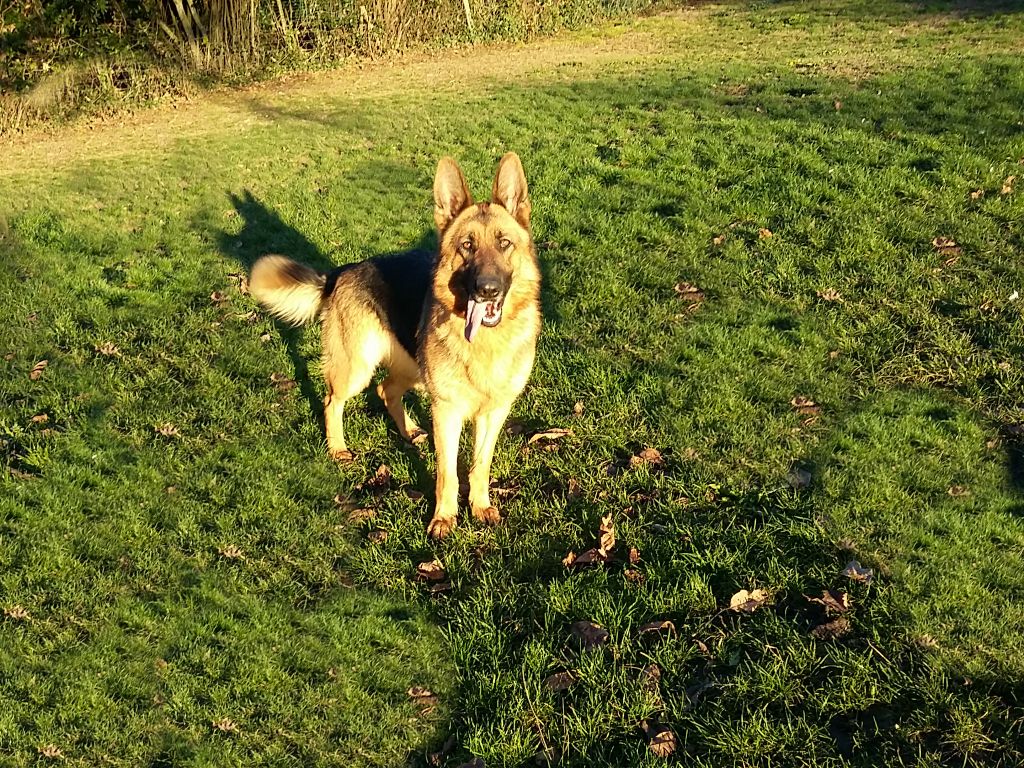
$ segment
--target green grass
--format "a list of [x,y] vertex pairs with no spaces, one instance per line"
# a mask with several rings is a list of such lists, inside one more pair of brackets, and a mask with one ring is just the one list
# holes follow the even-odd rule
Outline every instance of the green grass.
[[[579,38],[637,48],[637,56],[579,58],[523,75],[511,72],[433,93],[411,87],[382,97],[337,95],[322,85],[237,96],[258,120],[54,164],[43,152],[0,174],[0,436],[6,473],[0,490],[0,752],[11,766],[35,764],[50,743],[73,765],[420,765],[452,735],[447,764],[528,765],[657,765],[637,724],[658,716],[679,738],[675,761],[695,765],[1015,765],[1024,759],[1024,611],[1021,607],[1024,494],[1024,297],[1024,154],[1024,14],[989,7],[850,2],[713,5]],[[440,154],[455,154],[479,194],[506,148],[520,152],[529,175],[544,278],[545,325],[535,372],[512,416],[529,429],[561,425],[574,430],[553,452],[526,446],[525,435],[504,435],[494,463],[508,521],[492,531],[467,522],[440,545],[426,539],[434,458],[403,446],[370,393],[347,408],[347,432],[359,461],[341,468],[328,461],[321,426],[318,330],[290,331],[271,323],[229,277],[271,250],[323,267],[409,246],[429,237],[431,173]],[[850,634],[835,641],[811,636],[824,613],[804,598],[831,587],[851,593]],[[601,568],[567,570],[561,558],[595,545],[601,516],[614,517],[619,560]],[[437,557],[451,576],[452,590],[436,596],[415,579],[416,564]],[[600,650],[580,651],[569,628],[582,619],[606,626],[611,640]],[[737,589],[769,589],[772,602],[745,616],[725,609]],[[393,471],[392,491],[378,496],[356,489],[383,463]],[[840,572],[852,557],[876,570],[872,585],[850,583]],[[681,280],[699,285],[706,300],[691,313],[672,288]],[[628,467],[628,457],[647,445],[662,451],[665,467]],[[669,618],[678,631],[657,641],[640,637],[640,626]],[[439,703],[427,713],[405,693],[412,685],[432,689]],[[579,678],[567,692],[550,691],[543,680],[562,670]],[[785,480],[794,465],[811,472],[811,487],[794,491]],[[815,421],[793,411],[798,395],[822,406]],[[952,237],[962,252],[953,264],[931,242]],[[638,675],[650,663],[662,671],[657,695]],[[372,521],[348,522],[351,503],[376,510]],[[628,547],[638,549],[640,581],[626,577]],[[275,372],[298,381],[290,390],[271,383]],[[37,381],[28,374],[40,359],[50,362]]]

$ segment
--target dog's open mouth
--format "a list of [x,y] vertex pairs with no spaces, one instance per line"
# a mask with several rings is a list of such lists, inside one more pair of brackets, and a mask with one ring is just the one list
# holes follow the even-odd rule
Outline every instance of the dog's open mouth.
[[469,297],[467,304],[465,334],[467,341],[472,342],[481,326],[492,327],[497,326],[501,320],[504,295],[494,300],[482,301]]

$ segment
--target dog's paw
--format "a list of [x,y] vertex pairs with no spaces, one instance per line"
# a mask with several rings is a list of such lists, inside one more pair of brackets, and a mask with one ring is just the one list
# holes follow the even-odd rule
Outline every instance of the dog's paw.
[[330,458],[340,463],[349,463],[354,461],[355,456],[349,449],[338,449],[329,451]]
[[448,535],[456,526],[458,520],[454,517],[440,517],[434,516],[430,522],[427,529],[427,533],[431,538],[442,539]]
[[496,525],[500,523],[502,519],[498,510],[494,506],[489,506],[485,508],[474,509],[473,512],[474,517],[481,522],[488,525]]

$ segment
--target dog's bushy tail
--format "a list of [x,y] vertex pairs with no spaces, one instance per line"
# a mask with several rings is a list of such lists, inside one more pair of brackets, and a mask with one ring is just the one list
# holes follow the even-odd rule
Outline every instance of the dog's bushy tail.
[[261,258],[253,266],[249,280],[249,292],[274,316],[293,325],[304,325],[316,317],[322,304],[326,276],[308,267],[280,255],[269,255]]

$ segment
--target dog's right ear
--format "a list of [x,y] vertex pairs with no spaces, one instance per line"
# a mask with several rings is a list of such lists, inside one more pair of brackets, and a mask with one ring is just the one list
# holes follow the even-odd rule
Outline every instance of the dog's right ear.
[[436,173],[433,187],[435,203],[434,218],[439,233],[443,233],[455,218],[467,207],[473,203],[463,174],[455,160],[449,157],[444,157],[439,162]]

